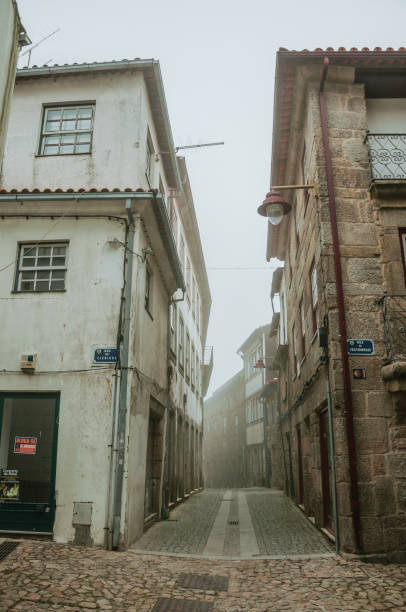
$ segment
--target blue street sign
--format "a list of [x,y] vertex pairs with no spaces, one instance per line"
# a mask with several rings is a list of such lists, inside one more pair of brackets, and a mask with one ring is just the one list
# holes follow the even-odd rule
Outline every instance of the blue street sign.
[[374,345],[374,341],[371,339],[347,339],[347,346],[348,354],[351,355],[361,356],[363,355],[367,356],[371,355],[375,355]]
[[118,357],[116,348],[96,348],[94,351],[94,355],[93,362],[96,363],[116,363]]

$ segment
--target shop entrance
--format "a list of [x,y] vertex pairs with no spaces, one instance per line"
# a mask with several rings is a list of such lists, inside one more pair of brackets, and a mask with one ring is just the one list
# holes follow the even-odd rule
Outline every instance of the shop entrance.
[[55,483],[59,404],[59,394],[9,393],[0,393],[0,531],[26,531],[52,533],[55,514]]

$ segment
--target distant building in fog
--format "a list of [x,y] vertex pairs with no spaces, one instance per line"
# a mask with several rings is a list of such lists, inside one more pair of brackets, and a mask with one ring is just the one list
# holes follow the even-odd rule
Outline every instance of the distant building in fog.
[[215,391],[210,399],[206,400],[204,404],[203,468],[204,470],[205,486],[211,488],[237,488],[245,486],[244,456],[245,435],[244,392],[244,372],[241,371]]

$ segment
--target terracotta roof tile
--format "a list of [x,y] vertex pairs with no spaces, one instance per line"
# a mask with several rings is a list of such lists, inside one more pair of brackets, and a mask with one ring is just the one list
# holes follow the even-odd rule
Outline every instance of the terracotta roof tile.
[[127,193],[157,193],[156,189],[147,190],[139,187],[135,189],[128,187],[124,189],[117,188],[110,189],[106,187],[100,188],[79,188],[76,190],[72,188],[65,189],[59,188],[52,189],[47,187],[42,190],[38,188],[29,189],[25,188],[20,189],[14,188],[8,190],[4,188],[0,189],[0,195],[13,194],[30,194],[47,193],[45,194],[53,193],[57,194],[64,193],[70,194],[75,193],[114,193],[118,192]]

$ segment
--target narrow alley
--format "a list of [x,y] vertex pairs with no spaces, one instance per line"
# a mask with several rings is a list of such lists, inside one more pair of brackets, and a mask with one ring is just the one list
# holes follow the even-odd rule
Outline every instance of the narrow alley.
[[173,511],[168,521],[156,523],[135,546],[124,552],[113,552],[100,549],[33,539],[15,541],[17,547],[0,562],[0,609],[18,611],[55,610],[59,611],[108,610],[115,612],[205,612],[210,610],[234,612],[290,610],[296,612],[332,612],[388,610],[406,611],[406,566],[398,564],[362,564],[336,556],[329,542],[310,523],[293,504],[279,492],[259,488],[242,490],[207,490],[193,496]]

